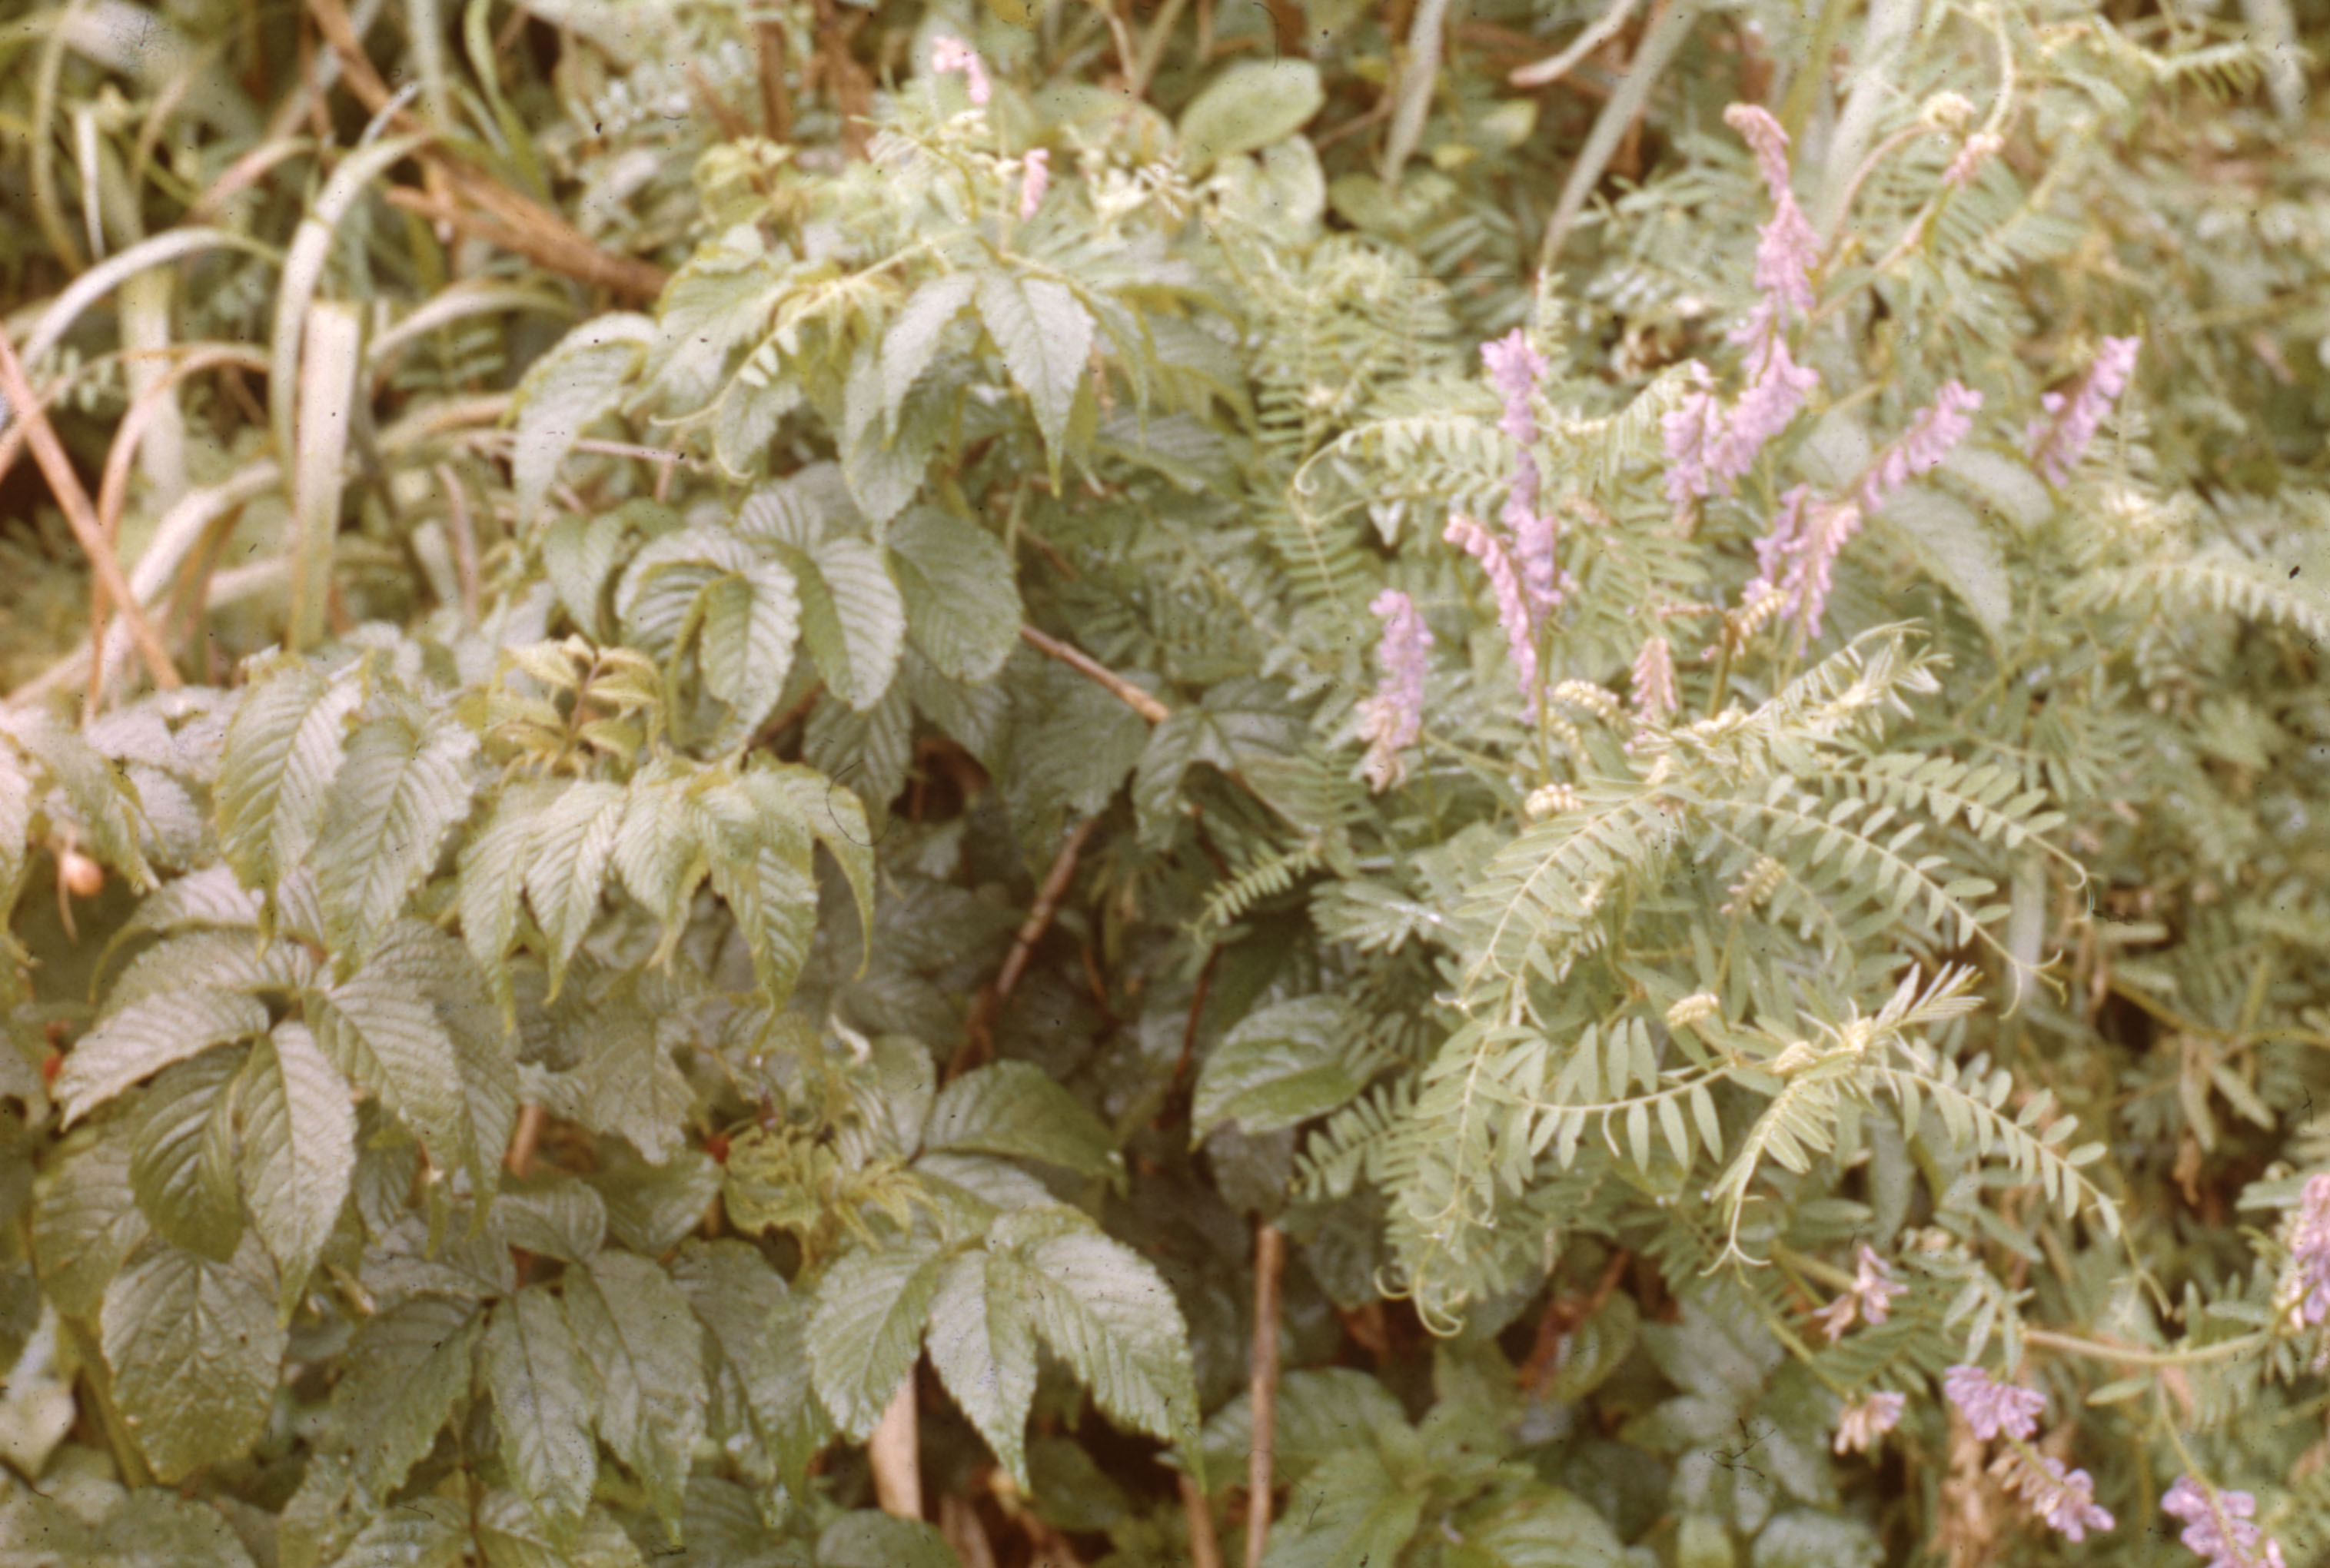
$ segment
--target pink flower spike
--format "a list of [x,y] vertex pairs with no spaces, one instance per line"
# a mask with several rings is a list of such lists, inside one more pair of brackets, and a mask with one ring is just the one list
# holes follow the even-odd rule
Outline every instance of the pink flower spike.
[[1364,768],[1373,791],[1379,792],[1403,775],[1398,753],[1419,735],[1429,650],[1435,640],[1407,593],[1387,588],[1371,601],[1370,610],[1384,621],[1377,656],[1382,672],[1377,695],[1362,702],[1360,735],[1370,743]]
[[1724,121],[1747,141],[1757,158],[1776,201],[1782,199],[1789,191],[1789,174],[1786,155],[1790,138],[1775,118],[1758,106],[1736,102],[1725,109]]
[[1982,168],[2003,147],[2003,138],[1994,133],[1982,132],[1969,137],[1942,176],[1944,184],[1955,189],[1963,188],[1978,175]]
[[1990,1470],[2017,1494],[2042,1521],[2074,1543],[2082,1541],[2088,1529],[2109,1530],[2115,1526],[2114,1516],[2093,1502],[2093,1481],[2085,1470],[2067,1470],[2060,1460],[2019,1447],[1999,1457]]
[[2042,395],[2041,406],[2051,418],[2033,420],[2025,431],[2031,457],[2049,483],[2060,485],[2092,439],[2104,415],[2109,411],[2132,375],[2142,338],[2132,336],[2105,338],[2077,392],[2070,396],[2058,392]]
[[1500,427],[1511,440],[1526,447],[1537,434],[1529,404],[1537,385],[1548,370],[1547,363],[1530,344],[1522,328],[1515,327],[1506,337],[1483,344],[1480,353],[1503,403],[1504,412]]
[[1678,407],[1662,417],[1662,427],[1669,465],[1666,479],[1666,492],[1671,504],[1680,509],[1695,498],[1710,496],[1715,484],[1708,458],[1723,434],[1724,414],[1706,368],[1694,361],[1691,366],[1694,385]]
[[1940,464],[1972,429],[1972,414],[1982,407],[1983,396],[1954,380],[1938,389],[1934,402],[1915,415],[1904,433],[1874,461],[1859,494],[1863,509],[1872,510],[1910,477],[1927,473]]
[[1023,222],[1032,217],[1044,199],[1048,184],[1048,149],[1037,148],[1025,154],[1018,216]]
[[2162,1499],[2162,1511],[2188,1524],[2180,1538],[2186,1546],[2208,1560],[2209,1568],[2286,1568],[2278,1544],[2249,1521],[2256,1509],[2254,1497],[2245,1492],[2209,1488],[2188,1475],[2179,1478]]
[[1906,1395],[1897,1392],[1878,1392],[1843,1409],[1833,1447],[1833,1453],[1865,1452],[1898,1424],[1906,1405]]
[[1477,560],[1489,579],[1497,601],[1500,621],[1506,633],[1528,719],[1533,723],[1537,717],[1536,686],[1538,671],[1533,627],[1520,579],[1510,555],[1501,543],[1477,522],[1460,514],[1453,514],[1443,535]]
[[2330,1172],[2311,1176],[2304,1188],[2301,1210],[2290,1240],[2290,1251],[2299,1292],[2299,1311],[2302,1322],[2313,1326],[2330,1317]]
[[1728,418],[1722,432],[1708,459],[1710,476],[1725,489],[1749,472],[1763,447],[1785,430],[1819,381],[1818,372],[1795,364],[1784,340],[1775,327],[1751,359],[1748,383]]
[[933,41],[931,60],[931,69],[939,74],[960,72],[965,75],[968,94],[972,105],[983,107],[990,98],[990,87],[981,60],[976,52],[960,39],[950,35],[939,35]]
[[2045,1394],[2014,1385],[1999,1384],[1980,1367],[1961,1363],[1946,1369],[1944,1383],[1946,1395],[1965,1418],[1977,1438],[1987,1441],[2003,1433],[2014,1439],[2028,1439],[2036,1429],[2036,1418],[2046,1403]]

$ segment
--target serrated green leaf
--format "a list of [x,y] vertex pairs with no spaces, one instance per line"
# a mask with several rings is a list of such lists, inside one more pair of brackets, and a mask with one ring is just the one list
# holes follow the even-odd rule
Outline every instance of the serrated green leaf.
[[412,1467],[429,1452],[447,1418],[469,1393],[475,1345],[483,1327],[483,1315],[470,1300],[435,1295],[414,1295],[365,1320],[346,1355],[345,1375],[333,1391],[332,1408],[351,1462],[353,1485],[365,1496],[378,1501],[401,1487]]
[[442,1167],[466,1164],[480,1198],[490,1192],[516,1114],[515,1053],[467,949],[434,928],[408,919],[391,925],[367,964],[317,998],[309,1021],[319,1046],[346,1077],[378,1094],[388,1110],[408,1121]]
[[816,1392],[843,1436],[862,1443],[871,1432],[915,1360],[941,1276],[941,1261],[931,1243],[912,1240],[886,1246],[861,1248],[840,1258],[818,1282],[816,1308],[809,1324],[808,1343]]
[[234,1257],[243,1230],[234,1158],[234,1084],[243,1063],[242,1052],[213,1051],[166,1071],[146,1095],[134,1137],[130,1177],[140,1207],[156,1234],[166,1242],[223,1264]]
[[346,721],[361,701],[361,689],[352,679],[329,677],[304,661],[285,659],[247,688],[227,731],[214,795],[221,854],[248,886],[269,888],[303,858],[323,825],[330,783],[343,759]]
[[705,1379],[702,1332],[685,1298],[653,1261],[627,1252],[607,1252],[565,1274],[565,1315],[599,1387],[595,1417],[600,1436],[647,1488],[651,1503],[668,1525],[677,1527],[696,1440],[704,1431],[709,1393]]
[[717,1364],[734,1380],[753,1422],[785,1484],[798,1487],[809,1460],[831,1435],[831,1426],[814,1393],[804,1339],[808,1312],[756,1249],[744,1242],[725,1239],[708,1242],[685,1242],[672,1264],[672,1278],[704,1325]]
[[1041,1160],[1087,1176],[1110,1176],[1122,1168],[1122,1161],[1108,1127],[1034,1063],[1007,1061],[989,1064],[956,1078],[938,1096],[922,1136],[924,1148],[1021,1157]]
[[1017,644],[1023,612],[1009,557],[991,534],[933,507],[912,507],[895,520],[886,538],[914,644],[940,673],[953,680],[976,685],[994,678]]
[[553,1113],[602,1132],[624,1138],[651,1166],[665,1163],[686,1148],[685,1119],[696,1102],[692,1090],[659,1039],[656,1018],[628,991],[601,996],[561,1016],[561,1032],[576,1048],[578,1058],[570,1069],[552,1076],[544,1103]]
[[990,1233],[989,1247],[1026,1269],[1019,1284],[1033,1294],[1035,1319],[1044,1339],[1090,1390],[1102,1409],[1118,1422],[1180,1446],[1186,1459],[1198,1465],[1198,1412],[1187,1327],[1170,1288],[1146,1259],[1094,1228],[1073,1210],[1007,1214]]
[[461,1563],[470,1536],[467,1519],[459,1506],[440,1497],[424,1496],[383,1514],[367,1523],[333,1563],[332,1568],[454,1568]]
[[276,1320],[272,1271],[254,1239],[247,1237],[233,1261],[223,1263],[157,1242],[107,1288],[100,1322],[104,1357],[113,1374],[114,1394],[136,1442],[159,1479],[173,1484],[204,1466],[233,1459],[250,1448],[264,1430],[288,1338]]
[[1349,1102],[1365,1086],[1350,1048],[1354,1025],[1344,1006],[1332,997],[1314,996],[1276,1005],[1243,1019],[1208,1056],[1199,1072],[1191,1114],[1192,1139],[1200,1140],[1225,1122],[1235,1120],[1248,1136],[1273,1131],[1328,1113]]
[[228,990],[203,987],[137,997],[106,1017],[76,1042],[58,1073],[51,1091],[64,1110],[68,1127],[135,1082],[182,1060],[265,1032],[269,1022],[267,1006],[254,997]]
[[63,1314],[84,1320],[96,1317],[102,1294],[121,1266],[151,1232],[130,1182],[131,1148],[128,1138],[83,1132],[68,1140],[61,1156],[44,1169],[36,1182],[32,1216],[33,1251],[43,1290]]
[[504,1454],[513,1478],[554,1541],[571,1544],[578,1531],[597,1476],[597,1450],[591,1422],[595,1378],[582,1356],[556,1298],[546,1288],[527,1287],[496,1308],[484,1339],[483,1362]]
[[1028,397],[1056,475],[1068,418],[1093,342],[1094,319],[1065,284],[995,267],[979,275],[976,298],[980,316],[1014,381]]
[[560,786],[540,781],[515,783],[503,795],[488,825],[465,845],[459,860],[459,911],[464,942],[507,1010],[511,1006],[506,956],[516,931],[519,907],[547,808],[561,797]]
[[515,396],[516,438],[512,451],[512,484],[519,528],[531,526],[562,461],[588,426],[614,407],[625,383],[640,364],[656,326],[646,316],[619,312],[581,325],[530,366]]
[[877,548],[864,539],[845,534],[823,538],[801,558],[809,568],[798,578],[801,632],[830,691],[861,713],[875,706],[894,677],[906,627],[905,604]]
[[723,750],[746,744],[770,717],[784,691],[802,620],[801,606],[792,573],[777,562],[763,562],[744,573],[723,578],[706,590],[699,656],[706,690],[730,706],[731,713],[714,744]]
[[478,751],[478,737],[449,710],[432,715],[399,703],[363,723],[347,741],[345,760],[329,789],[325,821],[316,846],[317,884],[328,940],[342,974],[361,964],[437,860],[444,835],[469,813],[474,784],[469,764]]
[[620,510],[589,515],[571,514],[556,518],[543,534],[540,553],[544,571],[574,627],[587,637],[597,638],[603,628],[602,600],[629,530],[629,521]]
[[895,424],[898,410],[914,382],[933,358],[946,327],[970,302],[976,279],[971,273],[950,273],[925,280],[895,316],[885,335],[882,352],[882,411],[885,421]]
[[607,1214],[603,1199],[591,1186],[575,1177],[554,1176],[545,1181],[536,1177],[520,1189],[502,1188],[492,1205],[490,1228],[513,1247],[568,1262],[581,1262],[604,1247],[607,1230]]
[[1425,1496],[1399,1486],[1373,1448],[1352,1448],[1331,1458],[1293,1490],[1285,1514],[1269,1534],[1261,1568],[1356,1568],[1359,1563],[1385,1564],[1396,1562],[1421,1523]]
[[1024,1488],[1029,1486],[1024,1430],[1037,1384],[1036,1334],[1023,1272],[979,1251],[962,1254],[948,1261],[932,1304],[928,1334],[931,1360],[945,1387],[1006,1470]]
[[648,1568],[639,1546],[612,1517],[601,1510],[588,1514],[572,1542],[561,1543],[546,1531],[526,1497],[512,1490],[498,1488],[488,1493],[478,1507],[477,1535],[484,1549],[488,1568]]
[[597,779],[574,783],[543,808],[523,874],[526,898],[549,944],[549,1000],[554,1000],[564,979],[566,967],[600,913],[601,892],[629,798],[624,786]]
[[816,1568],[960,1568],[960,1561],[942,1534],[923,1520],[863,1509],[841,1515],[823,1530],[817,1544]]

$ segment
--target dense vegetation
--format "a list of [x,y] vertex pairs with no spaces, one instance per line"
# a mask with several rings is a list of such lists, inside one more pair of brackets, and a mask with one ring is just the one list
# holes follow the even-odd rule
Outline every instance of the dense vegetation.
[[61,0],[1,23],[0,685],[0,1568],[70,1565],[1321,1568],[1844,1568],[1883,1562],[2304,1564],[2330,1553],[2330,118],[2309,93],[2320,0]]

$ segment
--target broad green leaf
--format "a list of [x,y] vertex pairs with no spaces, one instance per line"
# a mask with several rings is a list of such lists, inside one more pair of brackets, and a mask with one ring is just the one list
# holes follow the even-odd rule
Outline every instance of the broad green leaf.
[[223,1264],[234,1258],[243,1230],[234,1158],[234,1085],[243,1063],[242,1053],[214,1051],[173,1067],[158,1078],[144,1100],[134,1138],[130,1176],[141,1209],[162,1241]]
[[526,1498],[516,1491],[499,1488],[488,1493],[478,1508],[477,1535],[484,1547],[487,1568],[647,1568],[647,1561],[637,1544],[613,1518],[601,1510],[588,1514],[572,1542],[562,1542],[545,1527]]
[[811,869],[811,841],[804,830],[793,843],[771,843],[769,834],[751,830],[725,833],[722,852],[712,856],[710,868],[713,888],[729,907],[745,938],[762,989],[772,1005],[781,1005],[790,995],[807,960],[817,914],[816,887]]
[[296,1300],[330,1235],[351,1189],[355,1165],[355,1122],[346,1082],[323,1055],[306,1025],[287,1019],[254,1049],[244,1068],[238,1105],[243,1134],[241,1166],[242,1189],[260,1234],[278,1263],[285,1311]]
[[1620,1290],[1607,1297],[1601,1307],[1569,1335],[1560,1349],[1558,1366],[1549,1388],[1550,1397],[1571,1404],[1584,1401],[1620,1366],[1635,1346],[1639,1327],[1639,1312],[1632,1297]]
[[855,709],[867,711],[879,700],[895,675],[906,626],[905,604],[878,550],[862,537],[837,534],[822,540],[805,556],[810,570],[799,579],[801,631],[830,692]]
[[140,891],[154,887],[156,879],[141,848],[141,825],[147,815],[127,770],[95,751],[78,732],[52,721],[41,711],[21,709],[0,715],[0,727],[31,755],[78,821],[81,839],[91,853],[126,875]]
[[1872,1568],[1884,1560],[1884,1548],[1866,1525],[1823,1510],[1796,1509],[1771,1518],[1757,1534],[1751,1557],[1753,1568]]
[[1487,1518],[1467,1518],[1461,1528],[1467,1545],[1478,1549],[1495,1568],[1627,1568],[1629,1560],[1623,1543],[1599,1512],[1568,1490],[1533,1487],[1521,1497],[1495,1509]]
[[870,953],[875,908],[875,835],[857,794],[810,768],[762,760],[746,775],[743,786],[762,817],[766,840],[779,845],[803,829],[830,854],[849,884],[860,918],[860,936],[865,950]]
[[934,356],[945,328],[970,302],[976,279],[971,273],[950,273],[923,281],[893,319],[885,336],[882,353],[882,410],[885,422],[894,424],[900,406],[913,384]]
[[1071,408],[1092,347],[1094,325],[1091,316],[1065,284],[995,267],[980,274],[976,295],[979,314],[1013,379],[1029,398],[1056,475]]
[[319,997],[309,1019],[322,1050],[349,1080],[379,1094],[387,1109],[408,1121],[442,1168],[466,1163],[479,1195],[490,1192],[516,1116],[516,1067],[512,1047],[468,952],[450,937],[416,921],[393,923],[368,963]]
[[1183,165],[1198,176],[1219,158],[1267,146],[1297,130],[1322,108],[1325,99],[1317,66],[1303,61],[1283,60],[1272,62],[1245,61],[1231,65],[1207,85],[1182,112],[1179,128]]
[[676,927],[689,894],[709,869],[696,830],[696,819],[683,798],[684,779],[667,764],[655,764],[634,775],[628,787],[626,812],[612,851],[613,864],[626,890],[668,929]]
[[254,1036],[266,1031],[269,1022],[267,1006],[253,997],[205,987],[139,997],[109,1015],[76,1042],[57,1075],[51,1091],[64,1110],[68,1126],[137,1082],[168,1066],[223,1044]]
[[565,1308],[575,1339],[597,1382],[596,1423],[601,1437],[646,1488],[654,1507],[669,1526],[677,1526],[696,1440],[704,1430],[707,1400],[701,1331],[687,1302],[661,1270],[645,1258],[624,1252],[602,1252],[565,1275]]
[[928,1333],[931,1360],[946,1389],[1020,1488],[1029,1488],[1025,1443],[1026,1422],[1036,1388],[1037,1363],[1035,1329],[1028,1301],[1023,1294],[1024,1272],[978,1250],[949,1261],[933,1301]]
[[1148,1260],[1097,1231],[1073,1210],[1007,1214],[990,1233],[989,1245],[1024,1269],[1023,1287],[1033,1293],[1035,1320],[1045,1340],[1093,1393],[1102,1410],[1122,1424],[1179,1445],[1193,1466],[1202,1463],[1197,1440],[1199,1417],[1188,1331],[1172,1291]]
[[624,786],[598,780],[582,780],[573,785],[543,809],[524,874],[526,896],[549,944],[550,1000],[554,1000],[564,979],[566,967],[599,914],[602,889],[627,803]]
[[488,976],[507,1013],[512,1006],[505,959],[516,932],[526,875],[534,862],[546,808],[561,798],[560,786],[543,781],[526,781],[512,785],[503,795],[488,825],[465,845],[459,859],[459,906],[463,940],[481,970]]
[[620,509],[587,516],[572,514],[557,517],[543,534],[539,554],[545,573],[574,627],[585,636],[596,639],[603,629],[602,600],[627,534],[630,521]]
[[657,1019],[627,990],[594,997],[585,1006],[561,1010],[561,1031],[579,1051],[579,1060],[567,1071],[549,1076],[544,1101],[553,1113],[628,1140],[649,1164],[663,1164],[685,1148],[685,1119],[695,1104],[694,1093],[659,1038]]
[[469,812],[474,782],[469,765],[478,748],[478,737],[450,710],[428,715],[414,704],[397,703],[363,723],[347,742],[345,762],[331,784],[325,822],[316,847],[317,885],[335,962],[344,974],[363,961],[437,860],[444,836]]
[[228,729],[214,794],[222,855],[248,886],[269,888],[305,857],[325,819],[327,789],[342,762],[347,722],[362,697],[361,688],[353,678],[327,676],[310,664],[284,657],[246,690]]
[[100,1321],[104,1357],[113,1374],[114,1395],[140,1451],[162,1481],[174,1484],[204,1466],[235,1459],[264,1431],[288,1338],[275,1318],[273,1273],[254,1239],[247,1237],[233,1261],[223,1263],[156,1242],[107,1289]]
[[650,346],[643,379],[658,392],[670,412],[682,415],[696,412],[717,392],[737,349],[764,335],[770,310],[787,288],[787,275],[749,225],[737,225],[702,247],[668,284],[658,312],[658,330]]
[[516,439],[512,453],[512,482],[519,529],[530,528],[562,461],[588,426],[614,407],[625,383],[641,362],[656,326],[647,316],[618,312],[578,326],[529,368],[516,394]]
[[1191,1119],[1193,1140],[1199,1141],[1223,1123],[1233,1120],[1252,1136],[1290,1127],[1340,1108],[1364,1088],[1364,1063],[1353,1049],[1354,1024],[1342,1004],[1332,997],[1314,996],[1280,1004],[1247,1016],[1228,1033],[1206,1059],[1198,1077]]
[[1398,1486],[1373,1448],[1354,1448],[1330,1459],[1293,1490],[1284,1512],[1269,1534],[1261,1568],[1357,1568],[1359,1563],[1388,1564],[1397,1562],[1421,1521],[1425,1494]]
[[802,625],[801,605],[792,573],[777,562],[762,562],[743,573],[722,578],[705,592],[699,657],[706,691],[729,705],[732,713],[714,744],[724,750],[745,745],[774,711],[791,673],[794,643]]
[[914,1364],[941,1277],[941,1260],[930,1243],[912,1240],[878,1247],[863,1247],[842,1257],[817,1283],[817,1305],[809,1327],[808,1344],[817,1393],[845,1438],[861,1443],[870,1434]]
[[782,1280],[752,1245],[732,1239],[685,1242],[671,1266],[674,1283],[688,1299],[706,1329],[718,1365],[734,1380],[752,1422],[786,1485],[797,1486],[810,1458],[831,1435],[831,1426],[814,1393],[803,1338],[807,1318],[803,1301],[791,1294]]
[[995,677],[1016,645],[1023,613],[1011,562],[999,542],[985,531],[933,507],[911,507],[893,522],[886,539],[914,644],[940,673],[953,680],[976,685]]
[[668,1162],[658,1167],[640,1161],[605,1161],[586,1177],[607,1206],[609,1233],[622,1244],[646,1255],[658,1255],[670,1248],[702,1222],[708,1205],[721,1194],[722,1167],[700,1150],[685,1149]]
[[1878,515],[1881,531],[1901,545],[1925,570],[1950,590],[1994,641],[2004,638],[2013,616],[2013,593],[2004,557],[1990,530],[1971,508],[1951,496],[1926,486],[1911,484],[1891,496]]
[[402,1485],[413,1466],[429,1452],[447,1419],[470,1393],[474,1348],[483,1327],[483,1314],[468,1299],[425,1294],[412,1296],[365,1320],[346,1354],[344,1376],[333,1392],[332,1409],[351,1461],[353,1484],[368,1498],[382,1499]]
[[701,625],[704,592],[725,577],[750,571],[762,559],[753,547],[730,532],[708,526],[696,526],[667,534],[649,543],[632,558],[617,584],[614,608],[629,641],[660,662],[677,652],[691,629]]
[[582,1262],[605,1246],[607,1228],[606,1204],[594,1189],[578,1178],[558,1176],[545,1179],[537,1176],[517,1190],[505,1185],[492,1205],[489,1228],[510,1246],[567,1262]]
[[1122,1167],[1109,1129],[1041,1069],[1029,1063],[1006,1061],[979,1068],[954,1080],[939,1095],[922,1136],[925,1148],[1024,1157],[1042,1160],[1086,1176],[1109,1176]]
[[960,1568],[960,1560],[941,1533],[924,1521],[862,1508],[841,1516],[826,1527],[817,1544],[816,1568]]
[[588,1506],[597,1474],[597,1449],[592,1434],[593,1373],[585,1362],[557,1299],[545,1287],[527,1287],[497,1308],[484,1340],[484,1366],[505,1457],[513,1478],[557,1542],[572,1542]]
[[469,1523],[459,1505],[439,1497],[426,1496],[399,1505],[368,1522],[334,1562],[331,1568],[458,1568],[469,1540]]
[[36,1180],[32,1217],[33,1245],[43,1289],[62,1313],[85,1320],[96,1317],[101,1296],[123,1263],[151,1232],[130,1184],[130,1141],[109,1129],[74,1134]]
[[0,732],[0,897],[12,904],[26,864],[26,846],[33,798],[33,782],[14,745]]

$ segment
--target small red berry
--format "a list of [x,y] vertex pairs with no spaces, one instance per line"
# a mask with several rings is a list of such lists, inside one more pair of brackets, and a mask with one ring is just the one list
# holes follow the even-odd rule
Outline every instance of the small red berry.
[[75,897],[87,898],[100,892],[104,883],[104,871],[98,863],[72,849],[67,849],[59,856],[60,876],[66,889]]
[[706,1150],[715,1162],[725,1166],[730,1149],[730,1138],[725,1134],[715,1134],[706,1140]]

